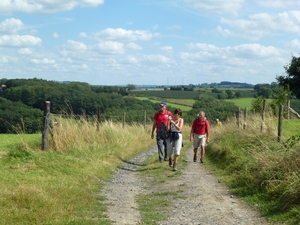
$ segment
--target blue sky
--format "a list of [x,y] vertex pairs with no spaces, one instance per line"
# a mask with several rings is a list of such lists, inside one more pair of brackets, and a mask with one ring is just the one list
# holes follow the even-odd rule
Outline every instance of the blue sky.
[[180,85],[210,83],[224,81],[243,82],[252,84],[276,82],[276,76],[285,74],[284,66],[290,62],[292,55],[299,57],[300,49],[300,1],[295,0],[136,0],[0,0],[0,77],[9,79],[22,78],[35,78],[59,81],[75,81],[86,82],[93,85]]

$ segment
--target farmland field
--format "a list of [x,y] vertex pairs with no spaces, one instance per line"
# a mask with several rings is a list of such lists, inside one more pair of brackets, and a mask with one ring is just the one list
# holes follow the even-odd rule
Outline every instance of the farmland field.
[[[172,99],[163,99],[167,102],[167,106],[169,106],[173,108],[179,108],[183,111],[186,112],[191,110],[193,103],[194,105],[194,100],[190,99],[178,99],[180,100]],[[147,97],[136,97],[137,99],[142,100],[148,100],[154,103],[155,103],[159,104],[162,100],[155,100],[151,98]]]
[[242,109],[247,108],[248,110],[251,109],[252,105],[252,100],[253,102],[254,98],[240,98],[238,99],[227,99],[224,101],[232,102],[236,105]]

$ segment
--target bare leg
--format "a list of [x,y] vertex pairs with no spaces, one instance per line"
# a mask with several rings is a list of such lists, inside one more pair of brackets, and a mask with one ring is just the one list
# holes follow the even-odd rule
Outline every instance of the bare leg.
[[193,161],[196,162],[197,160],[197,149],[199,148],[194,148],[194,154]]
[[178,159],[178,155],[174,155],[174,163],[177,163]]
[[201,148],[200,155],[201,155],[200,162],[203,163],[204,162],[205,150],[205,146],[202,146],[201,144]]
[[176,171],[177,169],[177,167],[178,155],[174,155],[174,160],[173,167],[173,171]]

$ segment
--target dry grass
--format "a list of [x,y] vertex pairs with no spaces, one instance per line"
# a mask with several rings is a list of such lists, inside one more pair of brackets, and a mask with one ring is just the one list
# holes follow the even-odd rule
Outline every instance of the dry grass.
[[222,180],[230,185],[236,193],[243,197],[249,202],[258,206],[263,213],[273,218],[273,220],[286,221],[284,220],[293,221],[298,218],[297,222],[300,222],[299,218],[300,194],[300,142],[299,131],[300,125],[299,121],[283,120],[283,128],[282,137],[280,142],[276,141],[278,133],[277,128],[278,119],[270,115],[266,115],[263,123],[260,116],[250,116],[244,129],[243,122],[239,128],[235,122],[235,118],[226,124],[225,122],[221,128],[213,128],[212,143],[208,148],[210,157],[222,171]]
[[102,203],[102,198],[99,194],[101,190],[101,181],[108,180],[115,169],[125,161],[154,145],[155,141],[150,139],[150,133],[151,125],[145,128],[138,124],[130,126],[108,122],[101,124],[98,131],[95,122],[87,121],[83,118],[75,119],[56,118],[57,123],[52,126],[48,151],[42,151],[35,147],[40,146],[41,136],[33,142],[26,142],[28,135],[15,135],[15,140],[0,151],[1,160],[0,169],[0,187],[1,191],[0,200],[0,224],[71,224],[110,224],[105,215],[105,207]]

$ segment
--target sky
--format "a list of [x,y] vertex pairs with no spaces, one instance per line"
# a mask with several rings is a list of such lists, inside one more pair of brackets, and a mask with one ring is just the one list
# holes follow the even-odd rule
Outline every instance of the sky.
[[292,56],[300,57],[300,0],[130,0],[0,0],[0,78],[15,79],[28,79],[35,78],[56,81],[73,81],[84,82],[94,85],[182,85],[210,83],[225,81],[259,84],[276,82],[276,76],[286,75],[284,67],[290,63]]

